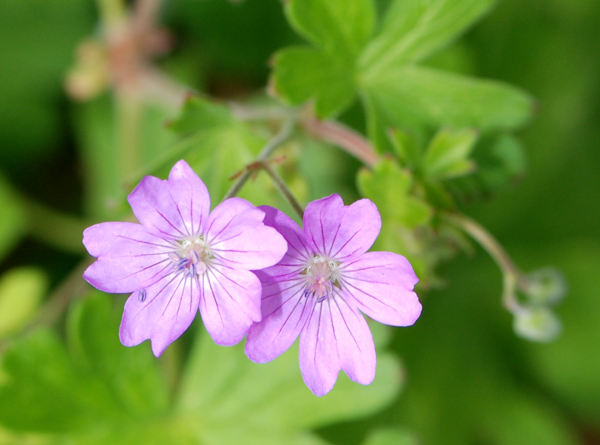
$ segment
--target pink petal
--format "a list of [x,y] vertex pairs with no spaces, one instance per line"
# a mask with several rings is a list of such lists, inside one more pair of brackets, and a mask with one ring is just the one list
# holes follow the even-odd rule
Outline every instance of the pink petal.
[[351,380],[365,385],[371,383],[375,377],[376,359],[374,343],[368,326],[362,315],[345,301],[343,294],[338,293],[334,296],[330,296],[320,304],[316,304],[305,330],[301,333],[300,350],[300,367],[305,382],[314,394],[318,396],[324,395],[332,389],[336,381],[339,370],[343,369]]
[[287,215],[275,208],[268,206],[260,206],[259,209],[266,213],[263,222],[266,225],[274,228],[284,237],[288,244],[288,248],[287,255],[300,261],[306,261],[312,256],[313,252],[308,247],[304,233],[297,223]]
[[263,224],[264,212],[254,207],[250,203],[238,198],[233,198],[225,201],[215,208],[209,219],[209,227],[206,234],[208,243],[215,254],[226,264],[232,267],[253,270],[257,270],[274,265],[282,258],[287,249],[287,244],[284,238],[274,229]]
[[149,285],[159,280],[171,271],[171,264],[167,254],[174,249],[168,242],[150,233],[140,224],[121,222],[106,222],[89,227],[84,232],[83,243],[90,254],[100,258],[84,272],[83,278],[97,288],[106,292],[121,293],[128,293]]
[[[227,199],[222,202],[214,208],[209,217],[205,232],[207,239],[209,242],[214,238],[219,236],[221,232],[227,228],[237,216],[247,211],[255,208],[251,203],[241,198],[236,197]],[[256,222],[262,222],[264,216],[255,214],[253,214],[254,220]]]
[[353,298],[357,307],[368,316],[382,323],[397,326],[410,326],[418,319],[422,308],[417,296],[412,290],[418,280],[409,262],[403,256],[388,252],[369,252],[347,264],[343,264],[343,277],[341,281],[342,289]]
[[135,346],[150,338],[152,343],[152,349],[156,357],[161,355],[168,345],[180,336],[191,324],[198,310],[200,295],[198,279],[185,279],[182,274],[169,277],[142,291],[133,293],[126,302],[120,329],[120,338],[123,345],[128,346]]
[[168,181],[169,190],[174,200],[177,204],[179,211],[183,218],[186,229],[186,233],[193,234],[199,234],[203,233],[210,210],[210,197],[206,186],[198,176],[183,159],[175,164],[170,173]]
[[152,176],[146,176],[130,194],[127,199],[138,221],[151,232],[161,237],[168,239],[176,239],[180,240],[188,237],[194,235],[188,231],[186,223],[189,213],[185,214],[179,209],[178,204],[174,199],[170,192],[168,182]]
[[299,357],[301,373],[305,383],[315,395],[320,396],[327,394],[334,386],[341,366],[339,362],[335,338],[333,332],[328,306],[323,302],[315,305],[308,321],[300,337]]
[[215,342],[220,345],[229,346],[236,344],[241,341],[251,325],[261,319],[260,304],[261,285],[258,278],[251,272],[244,270],[237,270],[221,265],[212,265],[203,276],[201,281],[202,297],[200,304],[200,311],[205,327]]
[[340,260],[355,255],[363,254],[371,247],[378,235],[381,227],[381,218],[375,205],[369,199],[362,199],[346,207],[338,194],[309,203],[305,210],[303,223],[306,237],[313,250],[333,259]]
[[[261,321],[252,325],[248,334],[245,351],[248,357],[255,362],[264,363],[272,360],[287,350],[296,340],[312,310],[314,298],[307,298],[303,295],[306,283],[299,273],[301,269],[296,266],[278,265],[267,269],[255,272],[262,283],[262,301],[261,305],[262,317]],[[294,259],[285,256],[281,263],[287,264]]]

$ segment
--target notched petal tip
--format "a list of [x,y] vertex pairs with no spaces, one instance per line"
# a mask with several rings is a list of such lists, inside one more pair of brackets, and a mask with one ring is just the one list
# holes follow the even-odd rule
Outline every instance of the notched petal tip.
[[148,340],[152,341],[151,342],[151,347],[154,357],[158,358],[162,355],[171,342],[166,343],[161,341],[153,340],[152,338],[148,338],[140,341],[134,341],[126,330],[120,329],[119,336],[121,344],[126,347],[134,347],[139,345],[143,343]]
[[318,219],[324,208],[331,212],[329,213],[335,214],[334,209],[340,211],[344,208],[344,204],[343,200],[339,194],[332,194],[330,196],[313,201],[308,204],[305,209],[303,220],[303,227],[306,228],[308,223],[313,220]]
[[367,199],[361,199],[346,207],[339,195],[330,195],[332,196],[311,202],[306,208],[303,221],[306,237],[312,249],[320,254],[339,260],[363,254],[372,246],[381,229],[381,217],[374,203]]

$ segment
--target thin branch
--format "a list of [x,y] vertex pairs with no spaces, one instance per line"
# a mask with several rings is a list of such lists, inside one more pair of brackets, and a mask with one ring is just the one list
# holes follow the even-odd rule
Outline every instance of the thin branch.
[[301,221],[303,218],[304,211],[302,207],[296,199],[281,177],[278,174],[269,164],[267,161],[261,161],[261,168],[270,176],[274,183],[277,188],[299,217]]
[[[288,119],[282,126],[279,132],[267,143],[258,156],[255,162],[257,163],[261,163],[277,148],[282,144],[291,136],[295,123],[294,119]],[[243,186],[251,176],[253,173],[253,169],[246,169],[229,190],[223,199],[224,200],[237,195]]]
[[465,215],[457,214],[446,214],[448,220],[454,223],[481,245],[482,248],[489,254],[499,267],[503,274],[503,295],[502,300],[505,307],[510,311],[514,313],[518,312],[521,308],[516,297],[516,292],[517,288],[522,288],[526,283],[521,273],[508,254],[501,245],[488,231],[475,221]]

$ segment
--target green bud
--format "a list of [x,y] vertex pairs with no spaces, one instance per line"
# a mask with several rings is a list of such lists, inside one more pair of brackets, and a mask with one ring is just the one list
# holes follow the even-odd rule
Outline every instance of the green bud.
[[562,329],[560,321],[550,309],[544,306],[540,307],[523,308],[515,313],[515,317],[513,326],[516,333],[521,337],[531,341],[541,342],[543,343],[552,341],[558,337]]
[[537,270],[526,276],[526,286],[523,290],[530,304],[538,306],[554,305],[564,298],[567,291],[566,281],[563,275],[557,270],[553,268],[548,267]]

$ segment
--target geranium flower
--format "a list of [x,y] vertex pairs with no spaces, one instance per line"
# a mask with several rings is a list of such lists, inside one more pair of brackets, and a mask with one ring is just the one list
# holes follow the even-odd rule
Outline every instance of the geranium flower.
[[351,380],[365,385],[371,383],[375,377],[376,359],[375,348],[370,330],[361,312],[382,323],[397,326],[411,326],[421,314],[421,305],[413,289],[418,280],[410,264],[403,256],[388,252],[367,252],[377,237],[381,227],[381,218],[375,205],[366,198],[346,207],[338,194],[312,202],[306,208],[303,220],[304,230],[282,212],[270,207],[261,207],[266,213],[265,224],[275,228],[283,235],[288,243],[288,250],[280,263],[256,273],[263,284],[262,303],[262,320],[251,327],[247,337],[246,353],[251,360],[259,363],[268,362],[286,351],[300,334],[300,368],[304,381],[315,395],[322,396],[333,388],[340,370],[344,370]]
[[82,275],[91,284],[102,291],[114,293],[132,293],[126,302],[120,329],[120,340],[126,346],[134,346],[150,338],[154,354],[158,356],[189,327],[199,309],[206,328],[216,343],[223,345],[234,345],[243,338],[251,324],[261,319],[260,305],[261,287],[260,281],[252,271],[274,265],[281,259],[287,248],[284,238],[274,229],[263,224],[265,213],[243,199],[233,198],[223,201],[210,213],[210,200],[207,187],[183,159],[173,167],[167,181],[147,175],[127,198],[140,224],[125,222],[108,222],[97,224],[85,230],[83,243],[91,255],[98,258]]

